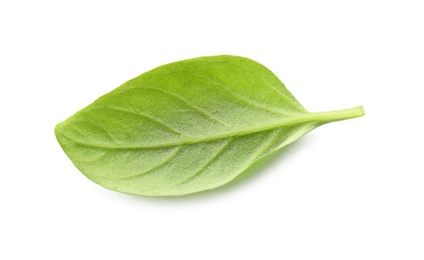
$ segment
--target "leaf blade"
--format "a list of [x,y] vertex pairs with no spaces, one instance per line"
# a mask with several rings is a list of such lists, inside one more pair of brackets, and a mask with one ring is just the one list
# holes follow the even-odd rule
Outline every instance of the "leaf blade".
[[273,73],[258,63],[248,59],[234,56],[214,56],[187,60],[162,66],[125,83],[113,91],[101,97],[93,103],[58,125],[55,129],[56,136],[63,149],[78,169],[95,182],[107,188],[123,192],[147,196],[177,196],[214,188],[229,182],[248,169],[251,165],[281,149],[321,124],[356,117],[363,115],[363,108],[319,113],[310,113],[305,110]]

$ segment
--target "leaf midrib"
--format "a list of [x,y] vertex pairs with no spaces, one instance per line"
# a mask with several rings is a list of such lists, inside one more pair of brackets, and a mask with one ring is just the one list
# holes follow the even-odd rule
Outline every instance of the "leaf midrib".
[[230,132],[207,136],[182,139],[180,141],[147,145],[123,146],[117,144],[116,146],[112,145],[97,144],[84,142],[76,139],[61,132],[62,135],[78,144],[91,147],[107,149],[138,149],[161,148],[172,147],[182,145],[186,145],[212,141],[227,138],[247,135],[279,128],[285,126],[308,122],[317,122],[317,124],[322,124],[330,122],[343,120],[362,116],[364,112],[362,107],[357,107],[355,108],[325,112],[311,113],[306,113],[282,119],[281,121],[270,124],[242,129],[235,130]]

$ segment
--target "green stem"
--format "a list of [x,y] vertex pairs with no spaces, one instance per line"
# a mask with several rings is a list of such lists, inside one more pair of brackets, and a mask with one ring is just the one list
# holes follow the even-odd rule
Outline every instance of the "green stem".
[[362,106],[358,106],[358,107],[347,109],[339,110],[324,112],[312,113],[306,116],[311,120],[321,121],[325,123],[344,120],[364,116],[365,112]]

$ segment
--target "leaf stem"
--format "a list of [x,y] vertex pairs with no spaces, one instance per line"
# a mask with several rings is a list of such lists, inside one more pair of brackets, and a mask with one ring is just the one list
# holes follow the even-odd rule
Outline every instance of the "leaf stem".
[[314,120],[319,121],[323,121],[321,122],[325,123],[344,120],[364,116],[365,112],[362,106],[358,106],[358,107],[347,109],[338,110],[323,112],[312,113],[308,115],[308,118]]

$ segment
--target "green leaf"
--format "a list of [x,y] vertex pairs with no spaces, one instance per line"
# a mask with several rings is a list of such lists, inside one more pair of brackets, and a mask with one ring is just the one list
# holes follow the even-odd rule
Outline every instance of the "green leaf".
[[213,56],[185,60],[158,67],[131,80],[105,95],[56,126],[55,133],[60,144],[75,166],[90,179],[106,188],[122,192],[146,196],[172,196],[183,195],[219,187],[231,181],[252,167],[264,163],[281,149],[322,124],[361,116],[365,113],[361,107],[344,110],[316,113],[310,113],[300,104],[271,71],[255,61],[245,58],[233,56]]

